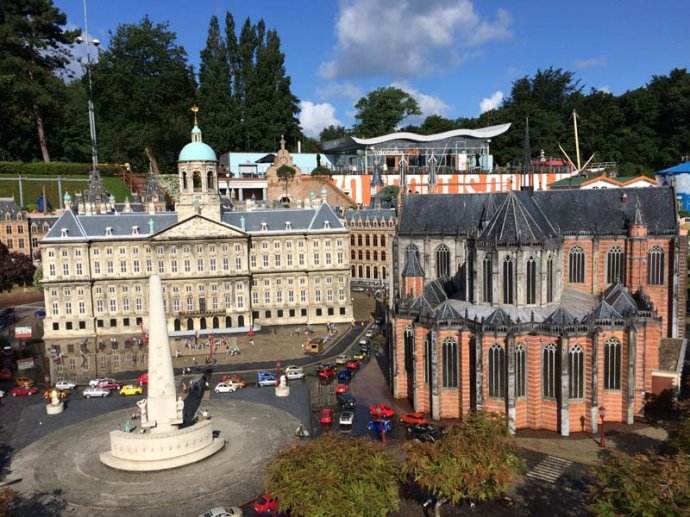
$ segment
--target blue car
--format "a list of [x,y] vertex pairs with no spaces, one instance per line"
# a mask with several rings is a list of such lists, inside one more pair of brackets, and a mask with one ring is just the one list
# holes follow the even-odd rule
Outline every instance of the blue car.
[[337,375],[338,381],[338,382],[343,383],[349,383],[352,377],[352,371],[349,369],[344,369],[339,371]]
[[257,384],[260,386],[276,386],[278,383],[275,374],[269,372],[261,371],[257,373]]

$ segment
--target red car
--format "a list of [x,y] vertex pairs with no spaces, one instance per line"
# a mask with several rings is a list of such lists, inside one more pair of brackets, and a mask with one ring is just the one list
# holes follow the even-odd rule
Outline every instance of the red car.
[[21,396],[30,396],[38,392],[38,388],[34,386],[30,387],[26,386],[15,386],[9,391],[10,395],[14,397]]
[[353,360],[349,361],[345,364],[345,366],[346,368],[352,370],[357,370],[358,369],[360,365],[359,361]]
[[99,387],[106,390],[114,391],[118,391],[121,389],[121,385],[117,383],[109,381],[105,382],[103,382],[97,387]]
[[342,383],[337,383],[335,391],[337,395],[339,395],[348,392],[349,388],[348,384]]
[[336,373],[336,369],[330,366],[323,366],[325,367],[321,367],[318,371],[318,375],[320,379],[325,380],[330,380],[335,377]]
[[138,379],[138,384],[143,387],[144,386],[148,384],[148,372],[145,372],[138,376],[137,381]]
[[241,387],[245,387],[246,386],[246,382],[244,378],[239,375],[233,374],[229,374],[231,375],[225,375],[221,378],[221,382],[224,383],[232,383],[241,385]]
[[415,425],[418,424],[425,424],[429,423],[425,416],[425,412],[411,412],[413,413],[408,413],[401,416],[400,420],[402,423]]
[[256,499],[254,503],[253,508],[256,513],[263,514],[274,514],[278,512],[279,508],[277,499],[273,497],[269,494],[265,494]]
[[322,408],[320,412],[320,418],[319,420],[321,425],[331,425],[333,422],[333,410],[330,408]]
[[395,413],[393,409],[381,403],[370,406],[370,413],[371,417],[376,418],[389,418],[393,417]]

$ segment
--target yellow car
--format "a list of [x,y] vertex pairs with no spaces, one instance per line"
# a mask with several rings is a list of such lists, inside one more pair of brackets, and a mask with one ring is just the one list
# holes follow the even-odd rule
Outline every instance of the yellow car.
[[124,396],[128,396],[139,395],[143,394],[143,387],[135,385],[125,385],[120,389],[119,394]]

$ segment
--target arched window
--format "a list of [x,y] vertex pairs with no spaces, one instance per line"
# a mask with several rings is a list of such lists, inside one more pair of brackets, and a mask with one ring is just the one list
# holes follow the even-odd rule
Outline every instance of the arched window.
[[615,338],[610,338],[605,342],[604,351],[604,389],[615,390],[619,390],[621,386],[621,345],[619,340]]
[[449,250],[447,246],[441,243],[436,249],[436,270],[437,278],[444,278],[450,276],[450,255]]
[[363,278],[363,267],[364,266],[360,265],[358,267],[358,278]]
[[209,170],[207,173],[207,190],[210,190],[214,188],[214,178],[213,171]]
[[383,234],[380,239],[380,244],[381,246],[385,246],[385,237]]
[[664,281],[664,251],[659,247],[655,245],[648,253],[648,283],[651,285],[663,285]]
[[188,188],[187,172],[183,170],[182,173],[183,190],[186,191]]
[[354,249],[351,249],[351,259],[354,260],[356,259],[356,253]]
[[486,255],[483,260],[482,275],[482,298],[484,302],[491,303],[493,302],[493,285],[492,260],[490,255]]
[[206,328],[206,318],[202,318],[204,317],[200,318],[200,328],[201,330],[205,330]]
[[370,266],[368,265],[366,265],[366,270],[365,268],[366,274],[366,278],[371,278],[371,273]]
[[382,266],[381,269],[381,277],[384,279],[388,278],[387,277],[386,270],[385,266]]
[[357,240],[358,238],[358,246],[362,246],[363,244],[362,235],[360,235],[362,234],[358,235]]
[[569,362],[568,366],[569,376],[569,398],[574,399],[580,399],[584,397],[584,356],[583,351],[580,345],[576,345],[569,350]]
[[569,283],[584,283],[585,279],[585,255],[583,249],[578,246],[574,246],[569,253]]
[[225,321],[225,328],[231,328],[232,326],[232,319],[230,316],[226,316]]
[[351,234],[350,242],[351,246],[354,246],[355,244],[355,238],[354,233],[352,236]]
[[238,327],[243,327],[245,326],[244,317],[245,316],[242,315],[238,316],[238,323],[237,321]]
[[489,397],[504,397],[506,385],[505,378],[505,353],[503,347],[495,343],[489,350],[489,370],[488,374],[489,388]]
[[193,180],[193,191],[196,192],[200,192],[202,189],[201,175],[200,171],[194,171],[192,176]]
[[192,318],[188,318],[187,321],[187,330],[194,330],[194,323]]
[[543,395],[544,398],[556,398],[558,391],[558,360],[557,348],[555,344],[551,344],[544,346],[542,353]]
[[425,347],[424,356],[424,372],[425,384],[430,384],[431,381],[432,371],[431,367],[432,363],[432,350],[431,333],[427,333],[424,343],[424,349]]
[[526,352],[523,344],[517,344],[514,351],[515,357],[515,397],[524,397],[526,394]]
[[506,256],[503,262],[503,303],[510,304],[514,303],[514,266],[513,262],[512,257]]
[[373,268],[373,277],[374,279],[378,279],[378,268],[379,267],[375,266]]
[[174,322],[174,330],[176,331],[180,331],[181,329],[181,323],[179,319],[175,319]]
[[384,261],[386,260],[386,253],[385,251],[381,251],[381,260]]
[[618,282],[622,282],[624,277],[624,256],[623,251],[620,247],[616,246],[608,250],[607,259],[607,283],[611,284]]
[[414,333],[413,328],[409,327],[404,330],[404,361],[405,369],[407,373],[411,373],[413,370],[414,339]]
[[355,265],[352,265],[351,268],[351,273],[352,277],[355,277],[356,275],[356,269]]
[[527,264],[526,271],[527,275],[526,280],[527,280],[526,299],[527,304],[536,304],[536,262],[533,257],[529,257]]
[[370,251],[368,250],[366,250],[366,259],[367,261],[370,260]]
[[378,246],[378,237],[375,233],[373,236],[373,246]]
[[370,246],[370,237],[368,233],[365,237],[365,244],[367,247]]
[[212,325],[213,329],[218,329],[219,327],[219,318],[217,317],[213,317],[212,321]]
[[546,293],[546,299],[547,303],[553,302],[554,294],[554,263],[553,256],[549,255],[547,262]]
[[360,249],[358,253],[359,257],[359,260],[363,260],[363,251],[361,250]]
[[379,251],[375,250],[373,252],[373,260],[376,261],[378,260],[378,252]]
[[447,338],[443,344],[443,387],[458,387],[458,352],[457,343],[451,338]]

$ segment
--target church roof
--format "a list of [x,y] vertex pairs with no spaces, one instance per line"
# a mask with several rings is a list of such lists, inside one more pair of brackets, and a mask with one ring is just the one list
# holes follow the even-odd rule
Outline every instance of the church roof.
[[425,285],[424,290],[424,296],[434,307],[446,301],[447,297],[446,292],[440,280],[436,279]]
[[424,277],[425,275],[420,263],[416,252],[412,249],[410,249],[407,254],[406,261],[402,273],[402,277]]
[[624,315],[635,314],[638,310],[638,304],[629,292],[626,287],[619,283],[616,283],[609,288],[605,294],[604,297],[607,303],[611,305],[619,314]]
[[620,313],[605,300],[602,300],[601,302],[592,312],[587,318],[587,321],[591,322],[595,322],[599,320],[622,319],[623,317]]
[[434,310],[433,306],[428,301],[425,296],[420,296],[415,298],[409,306],[408,309],[411,312],[415,312],[421,315],[429,315],[433,314]]
[[559,306],[556,310],[549,315],[544,322],[544,323],[552,325],[563,326],[567,326],[574,325],[576,321],[575,317],[566,309],[561,306]]
[[446,300],[437,307],[434,312],[434,317],[439,321],[457,321],[462,319],[462,315]]
[[499,327],[508,326],[513,323],[509,315],[503,309],[499,307],[484,320],[484,325]]

